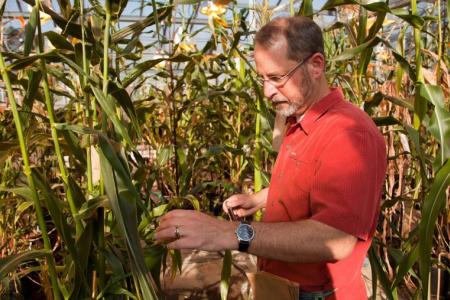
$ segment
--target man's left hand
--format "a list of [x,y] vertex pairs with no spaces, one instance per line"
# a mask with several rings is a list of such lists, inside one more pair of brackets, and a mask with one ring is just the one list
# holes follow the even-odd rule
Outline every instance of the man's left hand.
[[160,219],[160,224],[155,233],[155,239],[157,243],[166,243],[170,241],[167,245],[168,248],[175,249],[194,249],[210,251],[232,250],[238,248],[238,242],[235,233],[238,224],[234,222],[219,220],[206,214],[192,210],[174,210],[169,212]]

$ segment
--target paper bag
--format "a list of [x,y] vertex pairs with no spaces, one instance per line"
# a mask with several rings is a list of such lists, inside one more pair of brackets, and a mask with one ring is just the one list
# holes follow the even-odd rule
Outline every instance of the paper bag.
[[246,273],[248,279],[253,293],[253,300],[299,300],[299,287],[298,283],[289,280],[264,271],[260,271],[255,273]]

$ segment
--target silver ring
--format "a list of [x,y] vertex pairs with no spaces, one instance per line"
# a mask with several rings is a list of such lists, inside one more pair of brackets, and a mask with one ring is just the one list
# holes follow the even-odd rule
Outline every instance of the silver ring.
[[175,238],[178,239],[181,237],[181,232],[180,234],[179,226],[175,226]]

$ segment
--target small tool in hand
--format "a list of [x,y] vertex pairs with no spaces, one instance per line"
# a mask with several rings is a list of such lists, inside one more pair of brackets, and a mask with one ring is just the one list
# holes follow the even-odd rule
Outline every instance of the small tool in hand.
[[239,221],[241,218],[235,213],[233,208],[231,208],[226,202],[227,212],[228,210],[228,215],[231,221]]

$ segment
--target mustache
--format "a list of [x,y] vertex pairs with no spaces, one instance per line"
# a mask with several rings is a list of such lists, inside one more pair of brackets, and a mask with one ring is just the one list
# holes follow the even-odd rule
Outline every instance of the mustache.
[[274,97],[270,99],[273,105],[274,104],[285,102],[288,102],[287,99],[285,99],[281,97]]

